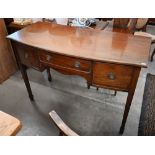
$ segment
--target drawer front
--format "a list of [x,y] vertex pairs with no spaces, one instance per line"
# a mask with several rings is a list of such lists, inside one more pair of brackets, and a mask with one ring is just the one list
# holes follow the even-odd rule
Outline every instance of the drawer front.
[[74,58],[66,56],[59,55],[46,52],[47,53],[43,52],[40,52],[39,57],[40,57],[40,61],[49,65],[54,65],[55,67],[57,66],[61,67],[80,71],[89,72],[90,72],[91,68],[91,62],[89,61],[76,58]]
[[33,48],[29,46],[21,44],[17,44],[16,42],[16,47],[18,54],[20,58],[21,63],[29,67],[31,67],[38,70],[43,70],[43,69],[40,65],[38,53],[39,50],[35,48]]
[[96,62],[98,63],[94,63],[93,68],[93,84],[96,85],[101,85],[106,87],[120,89],[124,90],[128,90],[132,77],[134,69],[132,66],[119,65],[117,64],[102,63]]

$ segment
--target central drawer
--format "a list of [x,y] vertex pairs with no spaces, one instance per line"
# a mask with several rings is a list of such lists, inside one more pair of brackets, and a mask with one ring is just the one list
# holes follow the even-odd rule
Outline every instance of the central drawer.
[[90,72],[91,70],[91,62],[89,61],[77,58],[70,57],[61,55],[55,54],[48,52],[42,51],[44,52],[39,52],[40,61],[52,67],[61,67],[65,69],[69,69],[74,70],[85,72]]
[[93,85],[106,87],[110,88],[114,88],[118,89],[127,90],[129,89],[129,87],[132,77],[134,69],[132,66],[123,65],[115,64],[105,63],[95,62],[93,66]]

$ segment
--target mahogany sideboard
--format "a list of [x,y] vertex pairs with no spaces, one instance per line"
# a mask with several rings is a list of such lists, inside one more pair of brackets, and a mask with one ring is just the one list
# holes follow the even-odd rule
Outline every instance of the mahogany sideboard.
[[147,67],[151,42],[151,39],[146,37],[134,36],[131,34],[125,34],[121,33],[104,31],[85,28],[72,27],[48,23],[42,22],[38,22],[27,27],[8,36],[7,36],[12,42],[13,47],[18,57],[20,64],[20,69],[28,92],[30,100],[34,100],[26,70],[26,67],[30,67],[36,70],[41,71],[48,67],[52,68],[64,74],[74,75],[78,75],[86,79],[88,84],[93,86],[106,88],[114,90],[123,91],[128,92],[122,123],[120,129],[120,135],[124,132],[125,125],[132,100],[138,79],[140,71],[142,67]]

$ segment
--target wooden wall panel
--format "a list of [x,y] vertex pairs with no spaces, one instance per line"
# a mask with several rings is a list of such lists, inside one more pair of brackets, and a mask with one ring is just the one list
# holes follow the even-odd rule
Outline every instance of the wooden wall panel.
[[4,21],[1,17],[0,20],[0,83],[1,83],[10,77],[10,75],[12,75],[17,69],[17,67],[13,52],[11,46],[11,45],[8,39],[6,39],[7,33],[7,32]]

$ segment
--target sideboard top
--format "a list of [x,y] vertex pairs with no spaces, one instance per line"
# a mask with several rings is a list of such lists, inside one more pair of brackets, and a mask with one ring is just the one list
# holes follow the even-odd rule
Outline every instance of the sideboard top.
[[85,28],[73,27],[55,24],[44,22],[38,22],[27,27],[6,37],[12,40],[31,46],[57,53],[86,59],[116,63],[120,63],[125,64],[146,67],[148,61],[151,42],[150,38],[135,36],[131,34],[127,34],[114,32],[110,32],[102,30],[96,30],[89,28]]

